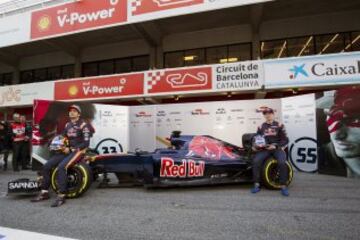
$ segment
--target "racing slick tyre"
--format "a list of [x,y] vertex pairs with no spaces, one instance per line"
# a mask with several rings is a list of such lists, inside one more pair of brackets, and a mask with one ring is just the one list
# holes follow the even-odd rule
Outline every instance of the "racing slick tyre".
[[[67,198],[77,198],[87,191],[90,186],[92,182],[92,172],[90,167],[85,163],[78,163],[73,166],[67,170],[68,181],[67,185],[68,187],[68,191],[66,195]],[[58,192],[59,188],[58,179],[58,168],[55,168],[51,176],[51,185],[54,191]]]
[[[273,158],[269,158],[265,163],[262,170],[262,181],[266,188],[271,189],[277,190],[281,188],[279,176],[279,173],[277,164],[277,160]],[[291,165],[287,160],[286,162],[288,174],[288,178],[286,183],[287,187],[291,182],[293,178],[293,169]]]

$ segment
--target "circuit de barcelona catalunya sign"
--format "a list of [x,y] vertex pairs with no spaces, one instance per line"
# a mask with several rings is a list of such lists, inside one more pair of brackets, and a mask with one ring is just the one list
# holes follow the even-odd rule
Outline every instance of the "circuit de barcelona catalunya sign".
[[360,84],[360,52],[354,52],[356,53],[335,54],[320,56],[312,56],[300,58],[291,58],[275,60],[264,61],[265,77],[265,88],[284,88],[289,87],[314,86],[344,84]]

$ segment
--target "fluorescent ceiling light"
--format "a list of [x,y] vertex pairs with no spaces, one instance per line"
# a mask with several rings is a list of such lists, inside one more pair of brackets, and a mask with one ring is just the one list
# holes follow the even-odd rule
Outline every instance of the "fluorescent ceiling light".
[[312,36],[310,37],[309,37],[308,41],[307,41],[302,49],[299,53],[298,56],[301,56],[305,50],[306,50],[310,43],[313,39],[313,36]]
[[279,53],[277,58],[280,58],[282,55],[286,47],[287,43],[287,41],[285,40]]
[[218,62],[223,63],[234,62],[238,61],[238,58],[234,57],[232,58],[228,58],[220,59],[220,61]]
[[186,61],[192,61],[196,58],[198,57],[196,55],[192,55],[190,56],[185,56],[184,59]]
[[335,34],[335,35],[326,45],[321,51],[320,54],[324,53],[328,48],[336,39],[339,35],[340,34]]
[[342,50],[343,53],[346,49],[347,50],[353,45],[360,39],[360,33],[354,40],[345,47],[346,48]]

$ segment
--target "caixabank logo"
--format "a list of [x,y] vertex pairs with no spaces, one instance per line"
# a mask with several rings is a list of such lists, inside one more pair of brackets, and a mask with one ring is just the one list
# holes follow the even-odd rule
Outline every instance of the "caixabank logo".
[[302,63],[293,65],[289,70],[290,73],[289,78],[291,79],[295,79],[315,77],[348,77],[360,74],[360,58],[358,61],[351,63],[340,63],[342,62],[337,63],[331,62],[321,61],[311,64]]
[[45,37],[64,34],[93,28],[102,27],[119,23],[126,22],[127,20],[127,0],[87,0],[84,1],[69,3],[54,7],[33,12],[31,18],[31,39],[35,39]]

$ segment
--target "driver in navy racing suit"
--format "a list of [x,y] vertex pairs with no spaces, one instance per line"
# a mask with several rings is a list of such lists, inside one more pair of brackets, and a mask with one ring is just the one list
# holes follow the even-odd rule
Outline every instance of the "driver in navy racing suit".
[[284,150],[289,142],[285,129],[284,125],[274,120],[274,110],[270,108],[266,108],[263,112],[264,117],[266,121],[259,127],[258,126],[257,135],[264,136],[266,144],[264,147],[257,151],[255,156],[253,160],[253,174],[254,186],[251,190],[252,193],[256,193],[260,191],[260,172],[263,166],[264,161],[268,159],[271,155],[277,160],[281,187],[281,194],[284,196],[289,196],[289,193],[286,184],[288,178],[288,174],[286,162],[286,154]]
[[92,134],[92,127],[84,121],[85,120],[80,119],[81,109],[78,105],[71,105],[69,108],[69,115],[70,121],[66,124],[64,129],[63,134],[67,138],[69,142],[69,146],[65,148],[64,152],[58,152],[53,155],[46,163],[43,167],[42,174],[43,180],[41,188],[42,190],[36,198],[31,201],[33,202],[37,202],[49,199],[50,198],[48,190],[50,186],[51,180],[50,181],[51,174],[51,170],[56,167],[58,167],[58,173],[59,193],[55,201],[51,206],[56,207],[60,206],[65,203],[65,196],[67,192],[67,168],[80,159],[83,155],[86,148],[88,148],[90,142],[90,138]]

